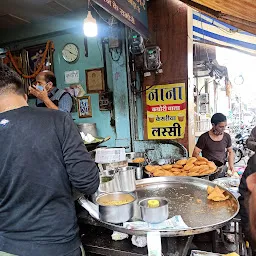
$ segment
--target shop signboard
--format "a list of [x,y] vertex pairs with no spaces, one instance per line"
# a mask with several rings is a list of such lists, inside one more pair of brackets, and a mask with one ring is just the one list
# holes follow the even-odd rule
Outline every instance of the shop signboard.
[[108,12],[128,26],[145,37],[148,37],[148,30],[147,7],[147,1],[145,0],[92,0],[96,3],[103,8]]
[[186,97],[186,90],[185,83],[179,83],[175,84],[158,85],[151,87],[147,86],[146,97],[147,125],[147,134],[148,139],[152,140],[169,139],[180,139],[184,138],[186,125],[186,110],[187,106]]

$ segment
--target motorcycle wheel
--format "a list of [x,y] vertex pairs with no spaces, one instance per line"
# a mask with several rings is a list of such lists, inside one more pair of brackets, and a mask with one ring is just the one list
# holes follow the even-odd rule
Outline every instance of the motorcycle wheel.
[[243,153],[242,153],[241,149],[239,149],[233,148],[234,153],[235,155],[234,162],[235,164],[241,161],[242,157],[243,157]]

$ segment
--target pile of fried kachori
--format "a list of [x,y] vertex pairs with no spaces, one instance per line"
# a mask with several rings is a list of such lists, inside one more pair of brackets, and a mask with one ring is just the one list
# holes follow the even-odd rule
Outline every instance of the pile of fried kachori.
[[215,172],[217,168],[215,164],[214,163],[209,161],[206,158],[198,156],[200,157],[192,157],[188,159],[182,159],[178,161],[174,164],[169,164],[160,166],[154,165],[147,165],[145,168],[147,172],[156,177],[169,176],[201,176],[209,175]]

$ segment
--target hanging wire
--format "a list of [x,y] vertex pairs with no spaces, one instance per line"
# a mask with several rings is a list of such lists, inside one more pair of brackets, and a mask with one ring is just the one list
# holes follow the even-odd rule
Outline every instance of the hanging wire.
[[[105,19],[93,5],[90,1],[91,0],[88,0],[88,8],[90,7],[94,8],[93,9],[97,14],[105,23],[109,25],[111,29],[112,29],[112,28],[115,23],[115,19],[112,15],[109,19],[109,21]],[[110,51],[111,57],[112,60],[116,62],[118,62],[120,59],[122,55],[122,47],[119,52],[115,48],[115,53],[119,55],[117,56],[119,57],[115,58],[114,59],[113,50]],[[98,48],[99,46],[99,41],[98,43]],[[100,51],[100,48],[99,49]]]
[[[221,27],[216,24],[215,25],[215,21],[212,17],[211,21],[211,25],[212,25],[224,32],[228,34],[234,34],[240,32],[238,31],[242,31],[243,30],[237,29],[232,29],[230,28],[226,29]],[[200,19],[201,17],[201,12],[200,14]],[[207,22],[207,18],[203,18],[206,19]]]
[[99,40],[97,40],[97,44],[100,55],[101,59],[102,64],[103,62],[103,53],[101,49],[99,44]]
[[[93,5],[94,4],[91,4],[90,0],[88,0],[88,7],[91,6],[101,19],[106,23],[111,26],[111,22],[110,24],[109,21],[105,20],[105,18],[103,18],[103,17]],[[111,17],[113,17],[112,15]]]
[[[140,94],[149,90],[155,86],[157,85],[157,74],[155,74],[154,80],[152,85],[147,88],[142,90],[138,90],[136,87],[136,81],[132,82],[131,85],[132,92],[136,94]],[[144,78],[141,82],[140,80],[141,84],[142,86],[144,82]]]

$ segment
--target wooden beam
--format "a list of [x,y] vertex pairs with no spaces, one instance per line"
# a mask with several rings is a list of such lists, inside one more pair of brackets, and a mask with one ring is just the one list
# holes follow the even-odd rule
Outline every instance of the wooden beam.
[[235,27],[253,34],[256,34],[256,23],[240,18],[236,17],[232,15],[221,13],[223,12],[217,11],[215,10],[190,0],[179,0],[181,1],[189,6],[194,9],[205,14],[224,22]]

